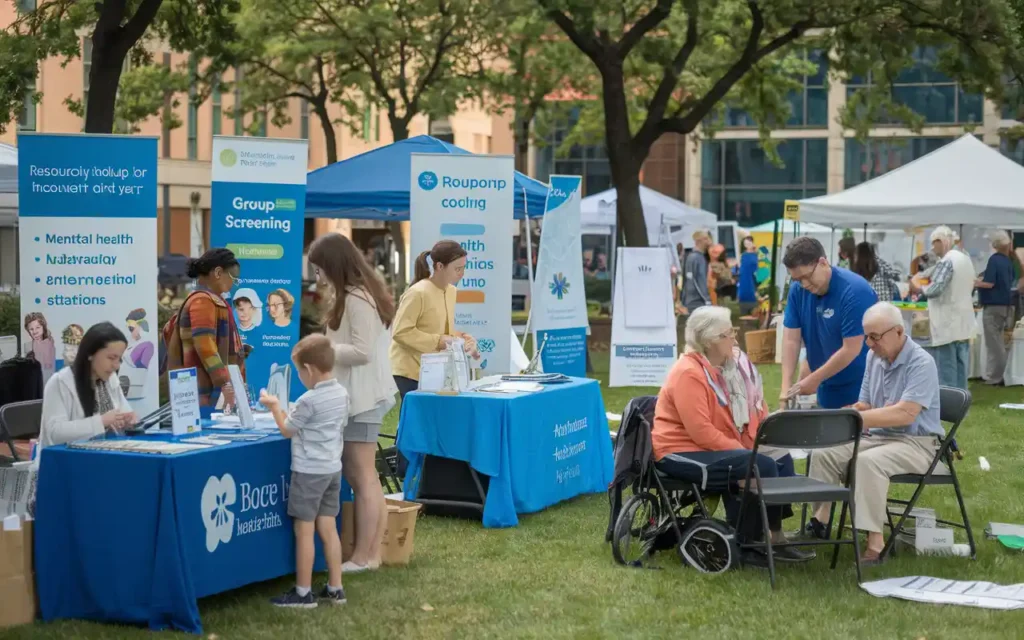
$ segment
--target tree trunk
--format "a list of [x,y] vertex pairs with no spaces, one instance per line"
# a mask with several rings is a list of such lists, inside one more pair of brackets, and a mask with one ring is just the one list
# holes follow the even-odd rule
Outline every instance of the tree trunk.
[[517,113],[513,126],[514,130],[515,150],[515,169],[521,173],[529,175],[529,138],[530,126],[532,118],[527,117],[525,114]]
[[123,67],[125,54],[118,54],[120,47],[116,37],[100,37],[99,30],[94,37],[91,68],[89,78],[89,91],[87,103],[83,106],[86,110],[85,123],[85,133],[112,134],[115,118],[115,108],[118,86]]
[[601,69],[602,77],[607,150],[613,183],[617,191],[617,219],[618,231],[624,238],[625,246],[648,247],[648,236],[639,193],[640,182],[639,173],[641,161],[636,160],[631,134],[623,78],[623,69],[620,63],[610,63],[608,68]]
[[314,111],[320,121],[325,141],[325,145],[328,165],[338,162],[337,138],[326,104],[326,97],[321,102],[310,101]]
[[[407,257],[406,245],[400,221],[390,221],[385,224],[393,240],[398,257],[398,261],[396,277],[396,283],[400,283],[403,287],[409,281],[406,267]],[[389,121],[392,131],[394,142],[409,139],[408,119],[389,113]]]

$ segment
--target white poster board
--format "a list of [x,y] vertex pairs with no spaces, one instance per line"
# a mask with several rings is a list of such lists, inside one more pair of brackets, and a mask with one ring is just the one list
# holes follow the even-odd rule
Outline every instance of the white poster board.
[[[609,386],[645,386],[660,387],[677,357],[675,316],[672,312],[672,293],[669,257],[663,248],[619,248],[616,263],[612,328],[612,348]],[[628,305],[640,305],[660,319],[659,326],[628,326]]]
[[513,263],[512,246],[514,199],[514,159],[510,156],[454,155],[445,154],[411,154],[410,216],[412,256],[431,249],[441,239],[455,240],[468,252],[464,276],[458,284],[455,314],[455,328],[476,338],[481,357],[480,368],[489,373],[505,373],[509,371],[511,324],[512,269]]
[[177,436],[200,431],[201,427],[201,420],[196,367],[168,371],[168,390],[170,399],[172,418],[172,434]]

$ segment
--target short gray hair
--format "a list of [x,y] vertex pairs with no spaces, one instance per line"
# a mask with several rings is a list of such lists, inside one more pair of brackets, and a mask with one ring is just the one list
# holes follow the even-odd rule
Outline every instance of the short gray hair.
[[1002,230],[997,230],[990,235],[990,239],[993,247],[998,249],[1010,246],[1011,242],[1009,234]]
[[690,313],[685,329],[685,342],[688,347],[701,354],[705,354],[708,346],[724,333],[732,328],[731,313],[729,309],[721,306],[702,306]]
[[875,319],[885,320],[889,321],[890,326],[904,326],[902,312],[895,306],[891,302],[877,302],[865,312],[862,322],[863,326]]
[[937,240],[941,241],[945,244],[951,246],[955,243],[956,236],[952,230],[947,226],[941,225],[932,231],[930,238],[930,242],[934,242]]

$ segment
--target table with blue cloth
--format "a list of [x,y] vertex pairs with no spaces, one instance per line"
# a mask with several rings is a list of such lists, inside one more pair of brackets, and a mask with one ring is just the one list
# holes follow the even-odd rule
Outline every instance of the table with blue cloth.
[[465,392],[454,396],[423,392],[409,392],[402,403],[397,447],[409,461],[405,481],[406,500],[417,500],[425,455],[429,455],[466,462],[474,471],[490,477],[483,507],[483,526],[488,527],[507,527],[519,524],[517,514],[536,512],[556,503],[582,494],[606,491],[612,477],[612,448],[605,410],[598,382],[592,379],[574,378],[568,383],[547,385],[539,392],[510,394],[483,392]]
[[[148,625],[153,630],[170,628],[200,634],[202,630],[196,599],[250,584],[295,573],[295,549],[292,523],[286,512],[291,460],[290,442],[275,433],[254,441],[238,442],[175,455],[88,450],[56,446],[42,450],[38,483],[35,531],[35,563],[41,615],[45,622],[65,618]],[[188,438],[154,435],[140,438],[188,443]],[[324,566],[318,543],[318,567]]]

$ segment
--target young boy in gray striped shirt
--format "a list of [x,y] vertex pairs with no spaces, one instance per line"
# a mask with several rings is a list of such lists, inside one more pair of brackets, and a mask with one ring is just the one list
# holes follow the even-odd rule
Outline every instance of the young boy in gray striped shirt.
[[314,530],[320,535],[328,568],[328,583],[319,594],[319,599],[335,604],[344,604],[346,600],[341,581],[341,545],[336,526],[336,518],[340,510],[341,460],[343,445],[343,430],[348,418],[348,393],[334,376],[334,349],[326,335],[313,334],[299,341],[293,350],[292,357],[300,379],[308,390],[292,405],[290,413],[286,415],[277,398],[261,391],[260,402],[271,411],[282,436],[292,439],[292,472],[288,500],[288,515],[293,518],[296,541],[296,587],[271,601],[275,606],[299,608],[316,608],[318,602],[311,585],[314,556]]

